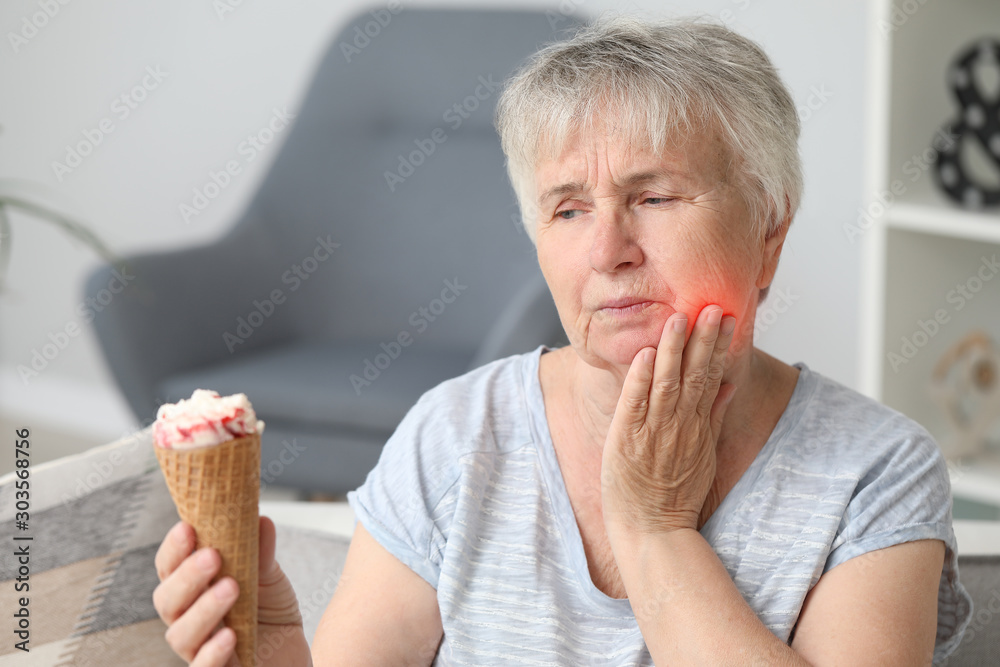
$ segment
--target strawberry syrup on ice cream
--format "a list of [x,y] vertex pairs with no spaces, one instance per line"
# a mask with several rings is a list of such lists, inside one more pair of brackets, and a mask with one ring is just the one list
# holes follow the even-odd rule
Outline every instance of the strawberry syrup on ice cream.
[[246,395],[242,393],[224,397],[212,390],[196,389],[190,399],[181,400],[175,404],[164,404],[158,409],[156,422],[153,427],[153,438],[157,446],[169,449],[184,449],[217,445],[232,439],[255,433],[261,433],[265,424],[258,419]]

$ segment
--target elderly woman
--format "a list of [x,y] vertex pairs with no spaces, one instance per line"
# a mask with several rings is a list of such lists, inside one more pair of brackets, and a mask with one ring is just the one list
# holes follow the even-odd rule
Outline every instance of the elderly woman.
[[[655,24],[613,18],[539,52],[507,85],[498,105],[498,126],[523,218],[571,345],[501,359],[429,390],[405,417],[363,485],[347,497],[359,519],[340,582],[311,647],[314,665],[630,665],[721,664],[915,665],[944,657],[956,647],[970,615],[969,597],[958,582],[947,469],[935,441],[917,424],[798,363],[791,366],[752,347],[754,313],[773,280],[788,229],[800,201],[799,125],[792,99],[760,47],[721,26],[689,21]],[[198,665],[223,665],[232,650],[231,630],[212,632],[232,600],[204,590],[214,568],[195,571],[190,527],[180,524],[157,556],[164,577],[157,603],[176,652]],[[273,529],[265,519],[261,591],[262,634],[286,632],[276,665],[309,664],[291,588],[273,560]]]

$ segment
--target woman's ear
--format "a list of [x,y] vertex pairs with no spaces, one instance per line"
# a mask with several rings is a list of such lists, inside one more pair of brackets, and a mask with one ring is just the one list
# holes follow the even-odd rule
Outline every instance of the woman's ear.
[[786,195],[786,215],[778,228],[772,231],[765,237],[762,248],[762,261],[760,274],[757,281],[757,287],[763,291],[770,286],[776,272],[784,241],[789,229],[792,218],[788,199]]

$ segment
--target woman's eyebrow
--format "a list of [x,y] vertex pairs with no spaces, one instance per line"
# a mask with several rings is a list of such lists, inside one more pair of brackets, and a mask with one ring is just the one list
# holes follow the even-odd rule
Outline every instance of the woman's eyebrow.
[[581,182],[570,182],[554,186],[545,191],[539,199],[539,205],[543,205],[549,199],[556,196],[582,191],[586,188],[586,184]]
[[[681,175],[676,172],[668,169],[659,169],[655,171],[648,171],[631,174],[620,181],[620,187],[627,187],[660,179],[676,179]],[[555,196],[585,191],[587,185],[582,182],[575,181],[557,185],[545,191],[539,199],[539,205],[543,205],[547,200]]]

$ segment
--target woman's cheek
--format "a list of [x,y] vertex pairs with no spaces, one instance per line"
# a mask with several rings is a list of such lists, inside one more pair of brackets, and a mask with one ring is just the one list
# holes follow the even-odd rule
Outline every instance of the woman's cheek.
[[747,298],[747,280],[737,272],[701,269],[691,269],[689,274],[693,280],[683,289],[678,291],[678,295],[683,303],[681,310],[687,314],[690,322],[696,320],[702,309],[709,305],[714,304],[721,306],[725,315],[732,315],[739,318],[745,310]]

